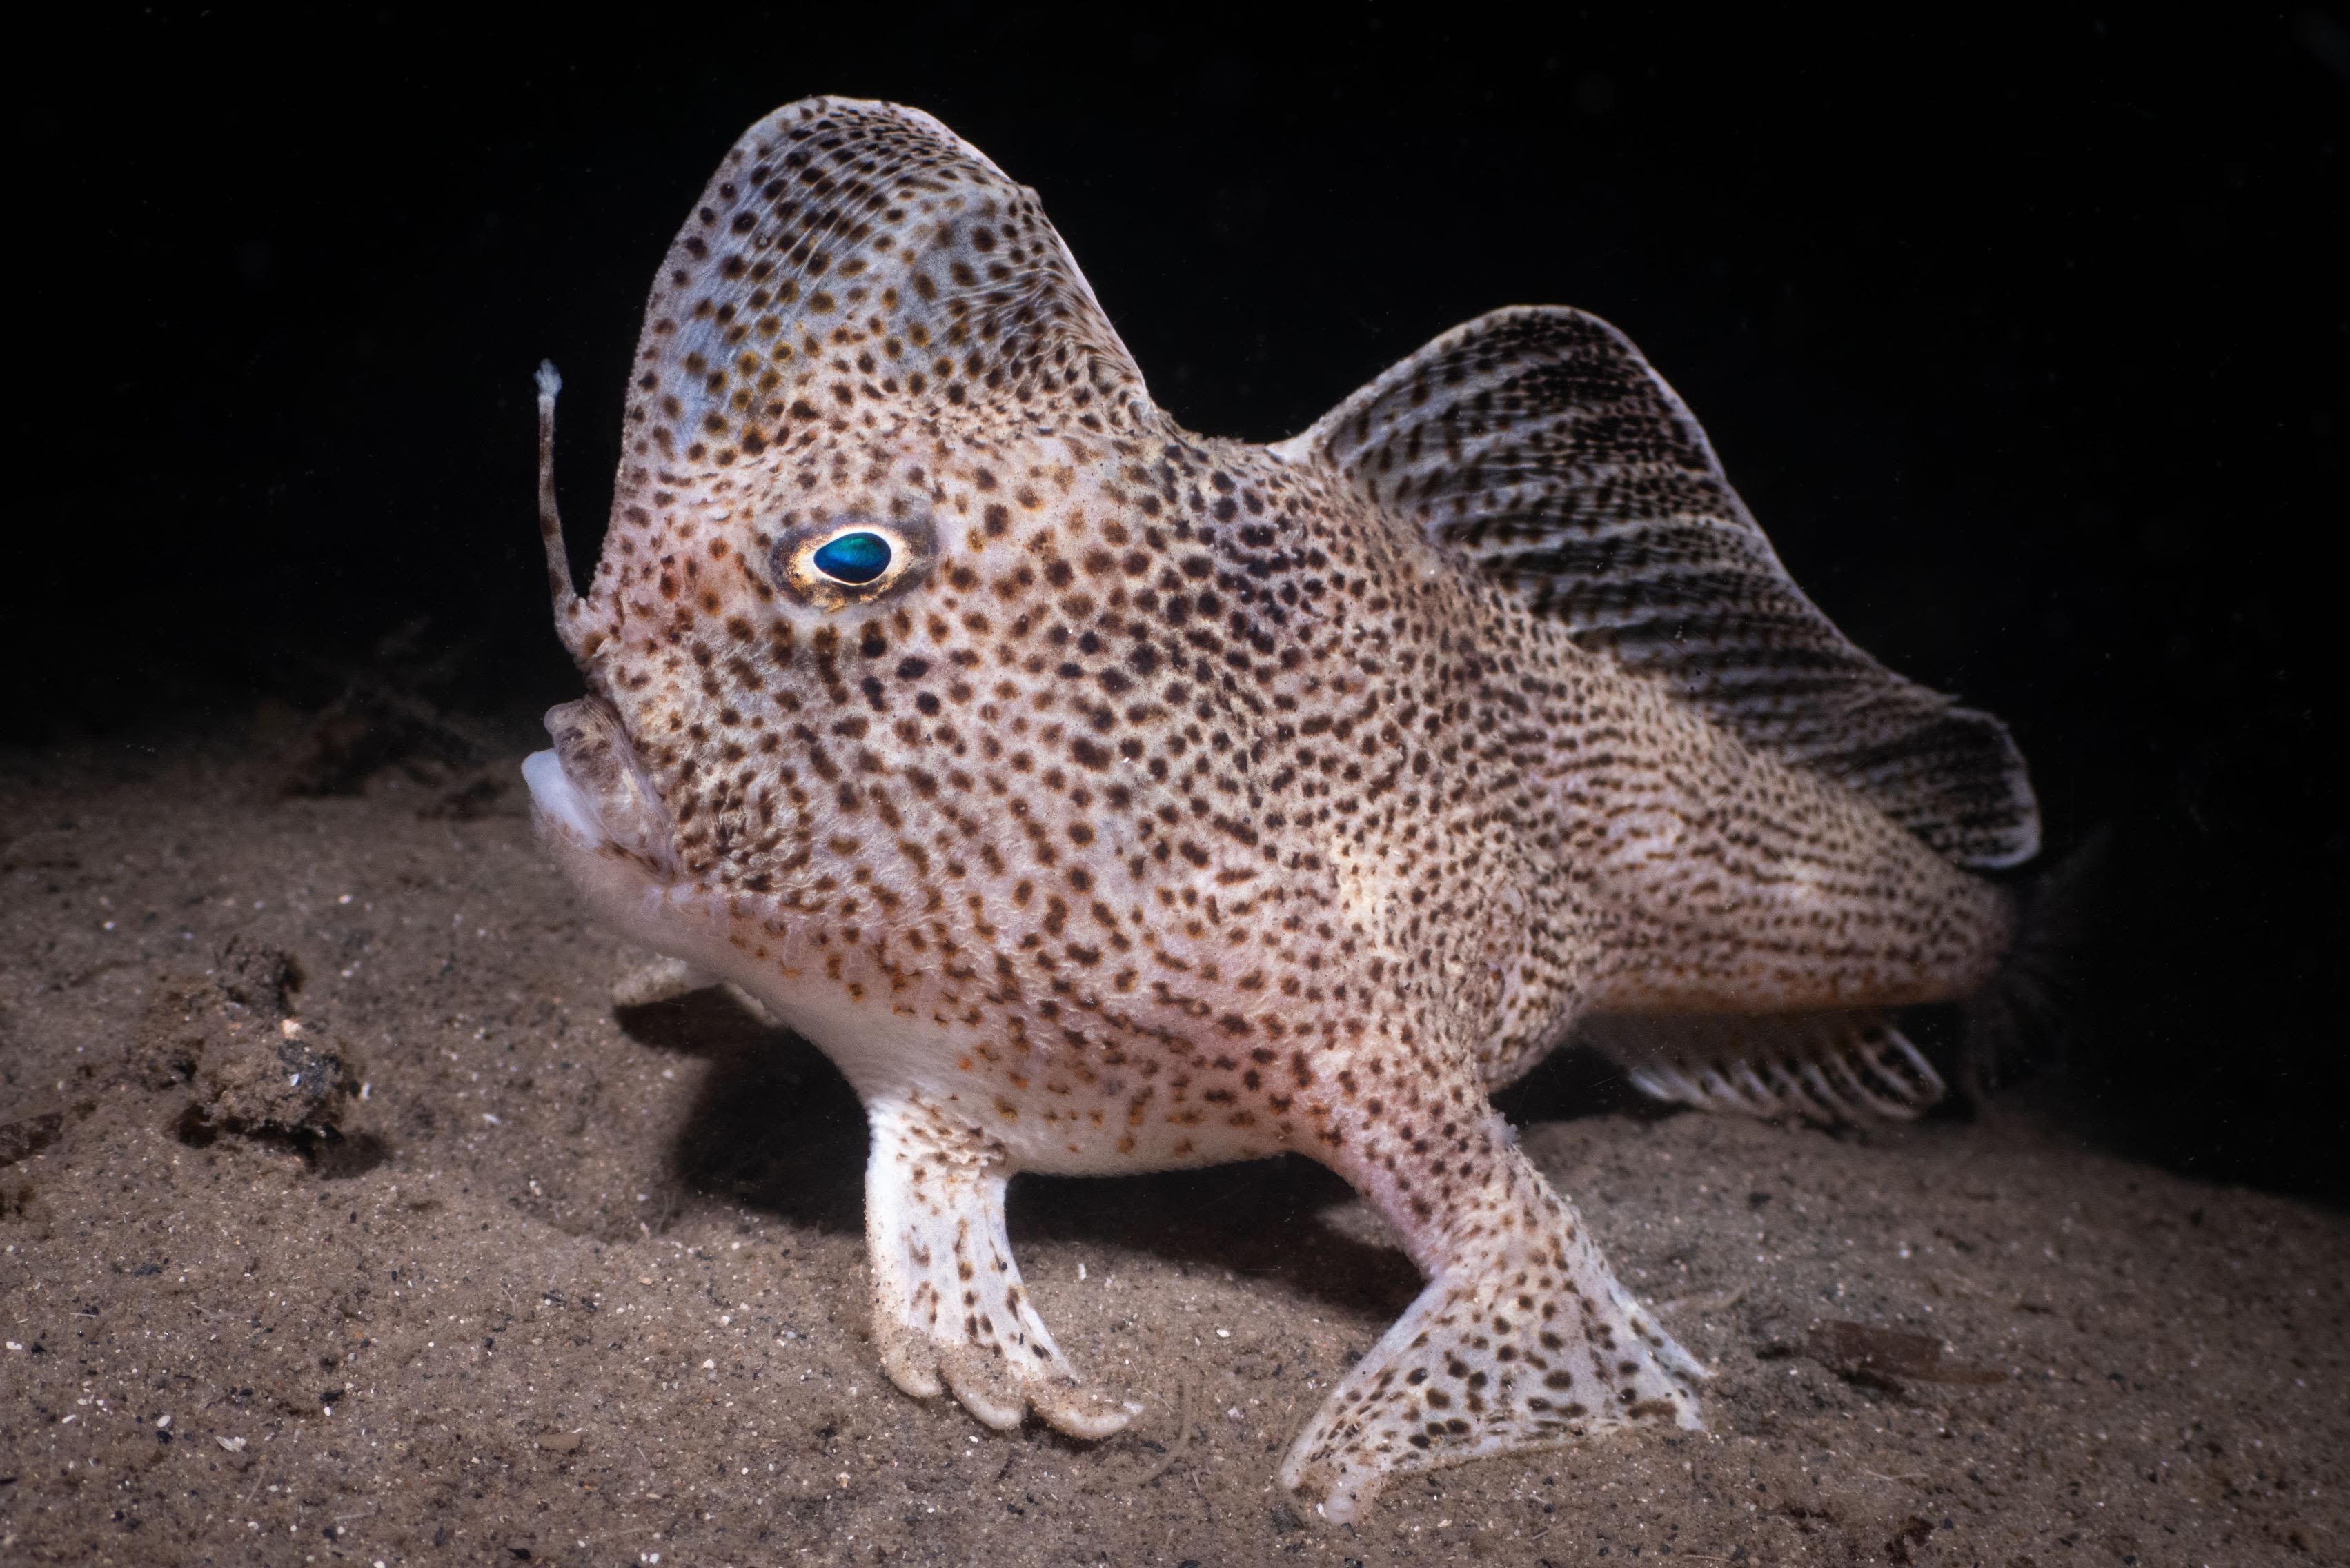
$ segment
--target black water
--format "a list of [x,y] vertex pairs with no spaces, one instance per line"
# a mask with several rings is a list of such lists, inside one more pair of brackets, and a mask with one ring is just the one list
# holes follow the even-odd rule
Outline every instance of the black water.
[[567,375],[562,480],[577,556],[590,554],[616,445],[620,383],[650,270],[709,170],[745,123],[815,90],[889,97],[931,109],[1041,192],[1162,401],[1196,429],[1265,440],[1286,434],[1436,331],[1504,302],[1569,301],[1618,322],[1683,391],[1796,576],[1859,641],[1904,671],[2007,716],[2034,765],[2055,857],[2108,829],[2111,853],[2069,980],[2061,1065],[2090,1135],[2210,1177],[2344,1198],[2350,1070],[2339,1020],[2345,847],[2337,756],[2350,257],[2344,237],[2350,28],[2340,7],[2173,22],[2074,11],[2020,26],[1881,21],[1860,31],[1565,21],[1526,33],[1455,8],[1358,7],[1320,32],[1269,33],[1264,19],[977,6],[824,18],[751,6],[619,30],[437,21],[397,10],[300,29],[120,6],[49,40],[7,106],[16,174],[18,493],[8,535],[12,730],[39,744],[230,719],[265,697],[321,704],[397,633],[396,679],[450,709],[511,711],[573,693],[547,626],[531,519],[531,368],[548,355]]

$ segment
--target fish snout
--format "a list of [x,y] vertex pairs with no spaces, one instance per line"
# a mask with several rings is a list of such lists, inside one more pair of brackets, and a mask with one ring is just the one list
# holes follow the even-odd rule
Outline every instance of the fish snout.
[[551,708],[544,719],[555,746],[526,757],[522,769],[533,800],[535,820],[542,835],[590,853],[616,853],[658,874],[675,875],[678,864],[671,820],[664,804],[642,771],[634,747],[614,711],[600,700],[588,698]]

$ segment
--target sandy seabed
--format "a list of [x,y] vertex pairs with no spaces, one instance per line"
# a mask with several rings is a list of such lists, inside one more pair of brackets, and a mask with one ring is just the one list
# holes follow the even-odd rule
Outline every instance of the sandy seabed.
[[749,1564],[1749,1563],[2231,1564],[2350,1563],[2350,1218],[2306,1203],[2197,1183],[2084,1149],[2041,1091],[1997,1100],[1985,1118],[1846,1135],[1644,1110],[1556,1073],[1513,1101],[1534,1158],[1581,1206],[1622,1276],[1716,1372],[1706,1434],[1648,1433],[1403,1479],[1354,1527],[1302,1520],[1272,1478],[1289,1437],[1418,1289],[1380,1224],[1336,1179],[1297,1159],[1155,1178],[1015,1182],[1010,1226],[1038,1307],[1077,1363],[1149,1407],[1127,1434],[1082,1445],[1035,1426],[1003,1435],[888,1385],[868,1336],[858,1106],[823,1058],[714,993],[627,1011],[609,1001],[615,951],[534,845],[511,754],[342,771],[340,796],[287,794],[315,742],[280,717],[229,737],[14,755],[0,775],[0,1563]]

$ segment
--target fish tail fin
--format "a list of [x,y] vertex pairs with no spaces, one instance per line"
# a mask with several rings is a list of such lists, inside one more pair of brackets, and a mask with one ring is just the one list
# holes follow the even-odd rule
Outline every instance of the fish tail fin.
[[2102,825],[2055,863],[2009,885],[2015,907],[2015,935],[1992,980],[1960,1004],[1953,1076],[1964,1100],[1979,1105],[1998,1088],[2044,1069],[2062,1069],[2069,1061],[2084,1010],[2078,1005],[2112,864],[2112,831]]

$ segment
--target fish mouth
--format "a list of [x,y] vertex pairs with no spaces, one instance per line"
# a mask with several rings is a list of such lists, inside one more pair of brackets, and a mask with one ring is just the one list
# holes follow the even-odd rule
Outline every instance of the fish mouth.
[[521,768],[533,800],[535,823],[542,836],[563,847],[629,860],[657,877],[673,879],[679,870],[671,825],[668,811],[642,770],[637,753],[616,712],[602,700],[588,698],[550,708],[544,720],[555,746],[528,755]]

